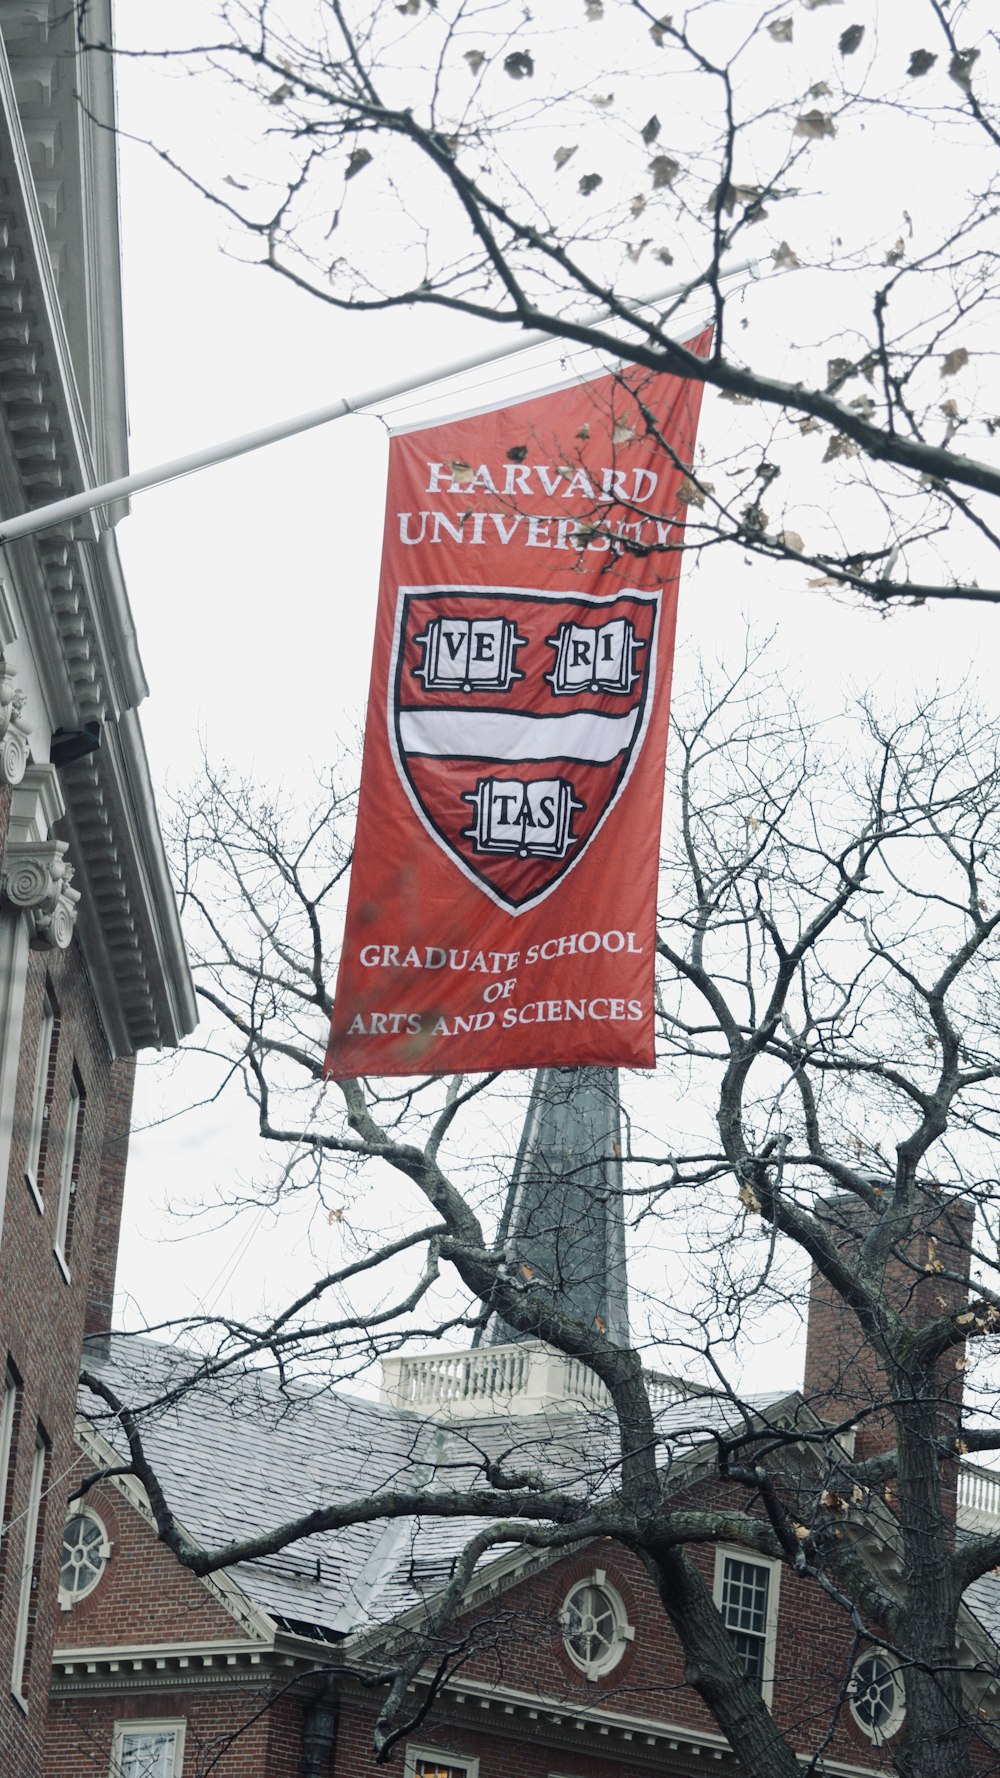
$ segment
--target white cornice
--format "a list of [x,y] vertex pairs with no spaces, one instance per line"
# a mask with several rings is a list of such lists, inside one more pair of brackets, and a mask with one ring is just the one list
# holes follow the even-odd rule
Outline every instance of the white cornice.
[[[149,773],[134,708],[147,692],[113,534],[104,515],[8,549],[10,617],[35,676],[42,708],[27,710],[44,761],[53,729],[76,731],[92,721],[101,725],[102,750],[62,772],[68,835],[82,898],[77,932],[112,1055],[174,1045],[198,1022],[194,992],[158,827]],[[61,291],[90,340],[86,362],[101,382],[111,367],[111,383],[90,391],[96,426],[121,431],[121,445],[109,444],[100,462],[124,464],[124,387],[122,383],[114,143],[106,131],[82,119],[65,66],[45,74],[62,52],[51,36],[53,22],[72,39],[72,14],[37,0],[0,0],[0,32],[11,31],[16,77],[0,36],[0,430],[10,455],[4,474],[5,499],[17,501],[15,475],[24,509],[98,480],[60,305]],[[17,86],[26,109],[37,114],[57,85],[68,113],[51,137],[59,164],[38,171],[46,150],[37,115],[29,125],[36,152],[34,169],[18,109]],[[75,206],[79,213],[78,262],[56,282],[49,251],[59,217]],[[100,116],[114,117],[110,67],[99,57],[88,76]],[[57,147],[71,129],[77,150]],[[101,260],[88,269],[87,253]]]

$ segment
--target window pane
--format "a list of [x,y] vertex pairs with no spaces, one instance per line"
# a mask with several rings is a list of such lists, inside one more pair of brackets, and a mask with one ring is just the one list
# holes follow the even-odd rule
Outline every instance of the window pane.
[[128,1731],[123,1734],[121,1745],[120,1778],[174,1778],[175,1731],[138,1732]]
[[37,1175],[48,1102],[48,1077],[55,1023],[55,1017],[51,1002],[47,999],[43,1010],[36,1061],[34,1089],[26,1168],[26,1172],[36,1187],[40,1186]]
[[724,1564],[721,1608],[723,1619],[730,1632],[732,1642],[744,1671],[760,1690],[763,1679],[767,1624],[767,1609],[770,1574],[766,1567],[727,1557]]
[[417,1758],[414,1769],[416,1778],[467,1778],[468,1768],[454,1763],[443,1764],[435,1759]]

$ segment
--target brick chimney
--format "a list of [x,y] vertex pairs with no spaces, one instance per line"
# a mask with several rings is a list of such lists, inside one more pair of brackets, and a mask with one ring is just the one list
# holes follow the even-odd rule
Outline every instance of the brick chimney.
[[[859,1414],[854,1453],[863,1460],[892,1447],[895,1441],[891,1417],[885,1408],[889,1390],[885,1376],[854,1315],[814,1267],[809,1300],[804,1393],[814,1411],[825,1421],[843,1421]],[[906,1254],[890,1259],[885,1280],[893,1304],[915,1328],[960,1309],[967,1303],[974,1209],[958,1199],[942,1201],[935,1196],[913,1218],[914,1230]],[[856,1255],[873,1216],[867,1205],[851,1194],[839,1194],[819,1200],[815,1211],[848,1259]],[[955,1368],[961,1347],[945,1354],[938,1367],[942,1435],[956,1428],[962,1403],[962,1371]]]

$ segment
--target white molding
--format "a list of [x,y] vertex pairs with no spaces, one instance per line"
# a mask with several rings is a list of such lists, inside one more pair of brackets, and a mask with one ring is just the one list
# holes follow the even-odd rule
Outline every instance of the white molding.
[[427,1744],[411,1744],[407,1744],[404,1760],[404,1778],[415,1778],[417,1760],[432,1762],[444,1767],[451,1777],[452,1772],[461,1772],[463,1778],[478,1778],[480,1761],[477,1756],[465,1754],[453,1749],[445,1749]]
[[29,940],[26,924],[17,910],[0,903],[0,1236],[2,1234],[13,1131],[13,1119],[23,1026],[26,982],[29,958]]
[[28,764],[31,727],[23,715],[28,695],[16,685],[16,673],[13,665],[4,655],[0,643],[0,782],[16,787],[22,781]]
[[737,1561],[746,1565],[766,1570],[769,1575],[765,1627],[763,1638],[763,1665],[761,1685],[761,1695],[768,1708],[772,1708],[775,1671],[775,1661],[782,1564],[780,1560],[761,1555],[755,1550],[736,1544],[717,1544],[715,1548],[715,1561],[713,1583],[713,1600],[717,1610],[722,1614],[722,1594],[726,1560]]
[[186,1722],[186,1717],[164,1717],[154,1718],[118,1719],[114,1725],[112,1773],[123,1770],[124,1740],[127,1735],[138,1737],[171,1733],[174,1737],[174,1756],[172,1761],[170,1778],[182,1778]]

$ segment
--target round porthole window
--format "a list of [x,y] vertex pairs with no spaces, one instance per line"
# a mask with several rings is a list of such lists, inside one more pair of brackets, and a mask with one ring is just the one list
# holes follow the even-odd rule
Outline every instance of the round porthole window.
[[905,1713],[905,1696],[899,1668],[882,1651],[873,1651],[857,1661],[852,1672],[848,1692],[851,1712],[856,1723],[869,1740],[878,1746],[891,1738],[901,1726]]
[[69,1609],[93,1590],[100,1579],[111,1553],[111,1546],[102,1522],[89,1508],[72,1513],[64,1527],[59,1582],[60,1603],[63,1609]]
[[614,1588],[609,1585],[603,1571],[598,1570],[589,1578],[577,1584],[569,1593],[560,1614],[560,1625],[566,1650],[574,1664],[590,1679],[595,1679],[612,1670],[622,1658],[626,1645],[634,1636],[623,1602]]

